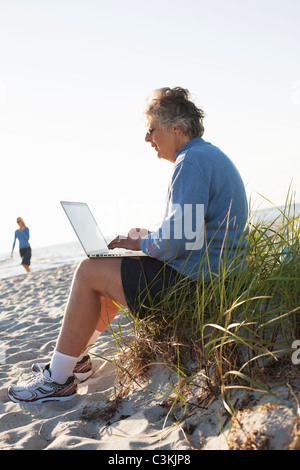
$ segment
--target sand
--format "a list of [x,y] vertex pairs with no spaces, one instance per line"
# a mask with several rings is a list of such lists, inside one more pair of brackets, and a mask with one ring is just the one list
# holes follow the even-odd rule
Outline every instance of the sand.
[[[299,374],[284,375],[268,384],[276,396],[249,390],[236,390],[232,395],[232,401],[238,413],[232,419],[224,407],[221,398],[215,399],[202,392],[206,382],[200,371],[196,377],[194,386],[185,392],[190,404],[185,419],[181,421],[182,407],[175,406],[170,410],[174,395],[173,389],[179,378],[170,372],[168,368],[158,363],[152,366],[146,376],[131,387],[122,399],[115,400],[117,394],[122,392],[114,362],[118,355],[111,329],[104,332],[92,350],[94,375],[84,383],[79,385],[78,394],[73,400],[64,403],[50,402],[40,405],[21,405],[11,402],[7,397],[7,387],[29,380],[32,376],[30,368],[33,362],[48,362],[53,350],[60,327],[75,266],[67,266],[1,280],[0,300],[0,450],[103,450],[112,452],[113,458],[117,458],[115,451],[177,451],[183,455],[196,450],[273,449],[290,449],[299,447],[300,430],[298,420],[299,414],[300,389]],[[130,320],[120,311],[111,328],[117,333],[121,324],[128,336],[132,335]]]

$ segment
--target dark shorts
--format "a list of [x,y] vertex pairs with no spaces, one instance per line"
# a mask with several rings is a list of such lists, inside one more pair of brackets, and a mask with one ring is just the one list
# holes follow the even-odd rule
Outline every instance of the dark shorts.
[[[159,305],[166,295],[172,296],[172,288],[184,283],[187,279],[177,271],[159,260],[149,257],[142,257],[138,259],[130,258],[123,258],[121,266],[121,275],[124,293],[129,309],[133,312],[145,312],[145,310]],[[174,291],[178,292],[178,289],[173,289]],[[195,283],[190,281],[191,285]]]
[[20,255],[22,259],[21,264],[24,265],[30,265],[31,255],[31,247],[27,247],[25,248],[21,248],[20,251]]

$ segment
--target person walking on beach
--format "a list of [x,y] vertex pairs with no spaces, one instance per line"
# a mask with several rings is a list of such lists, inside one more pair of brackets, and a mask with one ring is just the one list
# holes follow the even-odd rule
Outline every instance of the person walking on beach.
[[[84,372],[86,378],[90,372],[90,358],[85,355],[87,346],[94,342],[97,335],[108,327],[119,311],[120,304],[135,313],[140,306],[157,305],[169,290],[181,279],[188,279],[194,285],[199,284],[226,271],[228,277],[238,276],[245,267],[243,256],[238,257],[236,253],[246,252],[247,241],[245,227],[248,216],[248,205],[244,186],[241,177],[232,161],[217,147],[202,139],[204,112],[191,101],[188,90],[178,87],[156,89],[146,103],[145,114],[147,129],[145,139],[156,152],[158,158],[170,161],[173,165],[162,222],[157,231],[151,233],[143,229],[132,229],[126,237],[118,237],[109,244],[110,249],[117,247],[143,251],[147,255],[139,258],[107,258],[85,259],[79,265],[75,273],[56,347],[48,364],[34,364],[33,371],[37,376],[28,384],[8,388],[8,398],[17,403],[41,403],[54,400],[68,401],[76,395],[77,386],[75,376],[79,372]],[[148,189],[155,191],[155,184]]]
[[17,223],[20,227],[15,232],[15,236],[11,253],[11,258],[13,258],[13,253],[17,238],[19,241],[19,250],[21,258],[21,265],[25,268],[26,272],[30,272],[31,252],[31,247],[29,243],[29,239],[30,235],[29,232],[29,228],[25,224],[24,220],[20,217],[17,218]]

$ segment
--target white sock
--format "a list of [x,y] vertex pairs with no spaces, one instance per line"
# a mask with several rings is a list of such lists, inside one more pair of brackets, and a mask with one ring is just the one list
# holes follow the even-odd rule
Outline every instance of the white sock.
[[55,349],[50,364],[51,378],[56,382],[62,384],[71,376],[73,375],[73,370],[79,358],[66,355],[60,352]]
[[79,359],[77,360],[79,361],[85,356],[87,355],[89,351],[93,346],[97,340],[100,334],[100,331],[96,330],[95,330],[93,334],[87,344],[87,346],[84,351],[81,355]]

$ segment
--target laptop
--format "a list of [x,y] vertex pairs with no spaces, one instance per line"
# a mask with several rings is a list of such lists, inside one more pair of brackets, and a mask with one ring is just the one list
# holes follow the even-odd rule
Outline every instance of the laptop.
[[73,202],[61,201],[61,204],[83,248],[86,254],[89,258],[112,257],[118,257],[147,256],[143,251],[133,251],[121,248],[109,249],[108,244],[101,232],[94,217],[91,212],[87,204],[82,202]]

